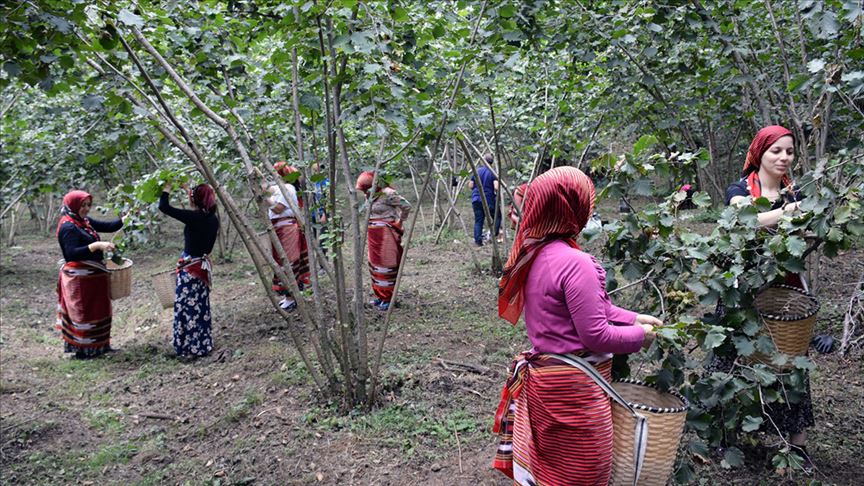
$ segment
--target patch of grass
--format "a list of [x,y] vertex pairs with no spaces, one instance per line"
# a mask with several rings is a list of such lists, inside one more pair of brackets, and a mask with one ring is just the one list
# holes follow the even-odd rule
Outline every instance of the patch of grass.
[[397,354],[390,355],[385,358],[383,363],[386,368],[391,368],[393,373],[397,374],[425,366],[431,362],[437,356],[441,354],[441,350],[431,349],[429,346],[413,346]]
[[133,486],[154,486],[163,484],[165,479],[170,477],[169,469],[173,469],[174,464],[169,464],[167,468],[163,468],[147,473],[139,480],[133,483]]
[[26,342],[46,345],[54,347],[54,346],[59,347],[62,345],[62,339],[55,335],[42,332],[36,329],[28,328],[19,329],[22,334],[22,339]]
[[[94,451],[89,453],[85,451],[61,453],[51,453],[40,451],[28,455],[25,464],[18,464],[22,468],[14,467],[18,474],[27,474],[29,479],[36,483],[43,484],[56,483],[59,479],[89,477],[102,477],[102,472],[106,467],[128,463],[130,459],[136,455],[139,449],[137,445],[131,442],[123,442],[105,445]],[[45,483],[37,480],[50,471],[50,481]],[[59,481],[63,483],[68,481]]]
[[50,388],[50,392],[66,396],[71,395],[77,395],[90,392],[97,383],[110,378],[110,371],[106,369],[106,361],[102,359],[78,360],[61,358],[57,359],[42,358],[31,361],[30,366],[53,380],[57,380],[62,386]]
[[290,358],[280,367],[279,371],[273,372],[270,376],[270,380],[273,385],[278,387],[285,388],[302,385],[309,381],[309,376],[308,371],[305,365],[302,361]]
[[84,467],[100,474],[102,469],[107,466],[117,464],[125,464],[138,453],[139,447],[133,443],[127,442],[111,444],[102,447],[94,453],[86,457],[83,463]]
[[122,432],[126,427],[122,421],[123,412],[116,409],[101,409],[95,408],[85,411],[85,418],[90,427],[100,431],[114,434]]
[[256,391],[249,389],[246,393],[243,399],[232,407],[223,418],[226,422],[238,422],[250,414],[251,410],[256,406],[262,403],[263,399],[262,395]]
[[32,438],[43,434],[57,427],[57,424],[53,421],[36,421],[28,423],[27,421],[18,425],[5,423],[5,427],[11,427],[10,429],[6,429],[4,433],[4,437],[14,438],[22,442],[26,442]]
[[[409,405],[392,405],[363,416],[358,417],[349,422],[349,429],[356,433],[382,437],[384,442],[401,449],[404,453],[413,454],[418,447],[424,443],[437,445],[446,444],[456,446],[454,431],[472,433],[479,428],[477,420],[464,411],[459,410],[440,416],[435,416],[432,411]],[[422,450],[432,450],[424,446]]]

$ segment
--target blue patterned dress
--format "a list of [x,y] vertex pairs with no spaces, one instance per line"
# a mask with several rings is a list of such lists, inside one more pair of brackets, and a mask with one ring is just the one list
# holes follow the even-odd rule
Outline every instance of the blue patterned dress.
[[[185,357],[199,357],[208,355],[214,349],[211,335],[212,319],[210,304],[210,287],[211,279],[209,254],[212,250],[217,236],[219,225],[218,217],[215,213],[215,201],[208,211],[199,209],[187,210],[174,207],[170,205],[168,193],[163,192],[160,198],[159,209],[167,215],[184,223],[184,249],[178,262],[175,296],[173,332],[173,345],[178,356]],[[198,201],[193,201],[196,208],[201,206]]]
[[213,346],[211,334],[212,321],[209,297],[211,291],[204,281],[181,269],[177,276],[176,297],[174,307],[173,345],[178,356],[207,356],[212,350]]

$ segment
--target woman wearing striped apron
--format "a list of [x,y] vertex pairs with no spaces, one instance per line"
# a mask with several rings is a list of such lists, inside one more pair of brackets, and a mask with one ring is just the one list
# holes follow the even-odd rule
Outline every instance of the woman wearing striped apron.
[[613,306],[605,290],[605,271],[595,258],[579,249],[576,239],[592,214],[595,195],[593,183],[582,171],[571,167],[559,167],[543,174],[534,180],[523,202],[522,220],[499,286],[499,315],[515,325],[524,310],[527,333],[533,347],[515,358],[496,416],[495,430],[499,435],[499,446],[493,465],[521,485],[606,485],[611,474],[613,437],[610,400],[595,380],[579,369],[553,356],[569,354],[578,356],[592,364],[606,381],[611,381],[611,353],[634,353],[653,339],[653,327],[662,324],[658,319]]
[[[288,259],[298,287],[301,291],[310,284],[310,272],[307,240],[295,214],[293,208],[303,209],[302,197],[298,197],[298,191],[300,187],[300,178],[294,178],[292,183],[288,181],[292,178],[291,174],[299,173],[298,169],[283,162],[278,162],[273,167],[286,183],[280,189],[279,185],[272,185],[267,189],[269,196],[268,202],[270,207],[268,213],[269,217],[284,253]],[[274,275],[272,283],[272,290],[283,297],[279,303],[282,308],[289,311],[296,309],[297,304],[289,283],[281,281],[278,276]],[[277,264],[288,269],[278,249],[271,244],[271,253]]]
[[115,232],[122,228],[122,220],[100,221],[88,217],[93,199],[89,192],[74,190],[64,196],[57,231],[57,238],[63,254],[64,262],[59,274],[58,287],[58,312],[57,327],[61,331],[66,353],[73,353],[76,359],[92,358],[112,350],[110,343],[112,319],[112,309],[110,297],[110,277],[103,261],[105,251],[114,251],[114,243],[100,240],[99,232]]
[[412,206],[391,187],[381,187],[376,183],[375,194],[370,194],[375,173],[367,171],[360,174],[355,187],[365,193],[370,207],[367,235],[368,239],[368,258],[373,290],[376,298],[369,303],[381,311],[389,309],[403,251],[401,240],[403,233],[402,223],[409,213]]

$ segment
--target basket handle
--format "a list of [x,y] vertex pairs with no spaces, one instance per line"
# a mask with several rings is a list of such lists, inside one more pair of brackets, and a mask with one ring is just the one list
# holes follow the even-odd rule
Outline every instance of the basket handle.
[[550,353],[549,355],[561,361],[579,369],[594,380],[613,400],[625,408],[635,417],[636,421],[634,429],[634,469],[633,485],[636,486],[644,463],[644,459],[647,448],[648,434],[648,425],[646,417],[635,410],[593,366],[581,357],[571,354],[567,354],[563,355]]

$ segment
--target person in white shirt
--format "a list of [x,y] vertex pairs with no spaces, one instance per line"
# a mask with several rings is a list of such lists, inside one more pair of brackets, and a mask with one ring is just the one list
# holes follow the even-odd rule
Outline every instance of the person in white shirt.
[[[279,162],[274,165],[274,169],[285,181],[284,188],[285,194],[278,184],[267,187],[269,208],[269,217],[283,249],[291,264],[291,269],[301,290],[310,283],[310,275],[307,242],[295,216],[293,208],[302,208],[302,200],[297,198],[297,189],[299,185],[299,177],[292,183],[287,182],[294,177],[289,175],[300,171],[284,162]],[[291,310],[295,309],[297,305],[290,291],[290,287],[274,275],[272,285],[272,289],[284,298],[279,302],[282,309]],[[285,266],[276,248],[271,248],[273,257],[279,265]]]

